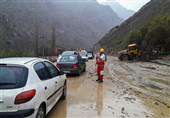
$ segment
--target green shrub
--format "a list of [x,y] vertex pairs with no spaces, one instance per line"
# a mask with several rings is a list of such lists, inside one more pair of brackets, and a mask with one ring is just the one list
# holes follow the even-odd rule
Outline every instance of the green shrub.
[[151,20],[144,26],[142,28],[135,31],[132,31],[130,32],[126,42],[129,43],[136,43],[142,48],[148,48],[159,49],[157,50],[166,52],[170,50],[170,20],[170,16],[164,16],[160,17],[157,17]]
[[26,57],[33,56],[33,53],[29,52],[13,51],[10,50],[9,52],[9,50],[7,51],[2,50],[4,51],[0,51],[0,58],[9,57]]

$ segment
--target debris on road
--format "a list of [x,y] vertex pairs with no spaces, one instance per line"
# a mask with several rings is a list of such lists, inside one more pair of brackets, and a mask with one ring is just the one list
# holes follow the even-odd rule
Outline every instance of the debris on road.
[[[142,100],[144,105],[148,107],[153,113],[153,118],[169,118],[170,116],[170,112],[169,108],[170,104],[170,79],[169,81],[170,73],[170,69],[168,66],[164,65],[159,65],[155,63],[145,62],[136,62],[132,63],[126,62],[121,62],[116,59],[117,58],[112,57],[109,62],[110,73],[112,73],[112,77],[117,80],[131,88],[129,91],[133,91],[129,93],[135,94],[135,96],[138,96]],[[127,100],[130,100],[126,97],[123,97]],[[158,105],[160,109],[159,110],[157,109]]]
[[89,118],[87,117],[94,118],[170,118],[170,93],[169,78],[170,68],[167,68],[167,66],[158,65],[153,63],[145,62],[134,62],[136,63],[122,62],[118,61],[117,58],[109,57],[106,65],[106,69],[104,77],[104,83],[100,84],[96,82],[97,77],[95,70],[95,65],[94,61],[87,62],[87,71],[82,76],[78,77],[70,77],[67,82],[68,86],[67,85],[68,90],[67,101],[61,105],[65,107],[57,107],[47,118],[72,118],[70,117],[79,118]]

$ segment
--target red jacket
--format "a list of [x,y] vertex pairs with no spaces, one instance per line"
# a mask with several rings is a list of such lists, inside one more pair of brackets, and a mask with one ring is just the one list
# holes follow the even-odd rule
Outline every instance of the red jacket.
[[96,58],[96,63],[98,66],[97,67],[97,71],[102,71],[104,68],[105,63],[102,59],[98,58],[97,60]]

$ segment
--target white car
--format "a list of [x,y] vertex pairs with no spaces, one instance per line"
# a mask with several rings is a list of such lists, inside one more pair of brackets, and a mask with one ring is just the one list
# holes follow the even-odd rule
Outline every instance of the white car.
[[81,58],[86,61],[88,61],[88,54],[86,50],[81,50],[79,54],[80,54]]
[[0,59],[0,118],[5,118],[9,117],[14,118],[12,117],[21,118],[25,117],[32,118],[44,118],[47,114],[55,105],[60,98],[65,99],[66,95],[66,76],[56,67],[50,62],[47,60],[36,58],[3,58],[5,59]]

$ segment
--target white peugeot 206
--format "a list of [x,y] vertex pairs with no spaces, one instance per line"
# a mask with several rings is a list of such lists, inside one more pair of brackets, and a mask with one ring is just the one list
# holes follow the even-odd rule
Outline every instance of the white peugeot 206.
[[2,58],[4,59],[0,59],[0,118],[9,118],[7,117],[14,118],[22,118],[26,117],[31,118],[44,118],[47,114],[55,105],[60,98],[65,99],[66,95],[66,77],[62,71],[61,71],[55,66],[52,63],[47,60],[36,58]]

